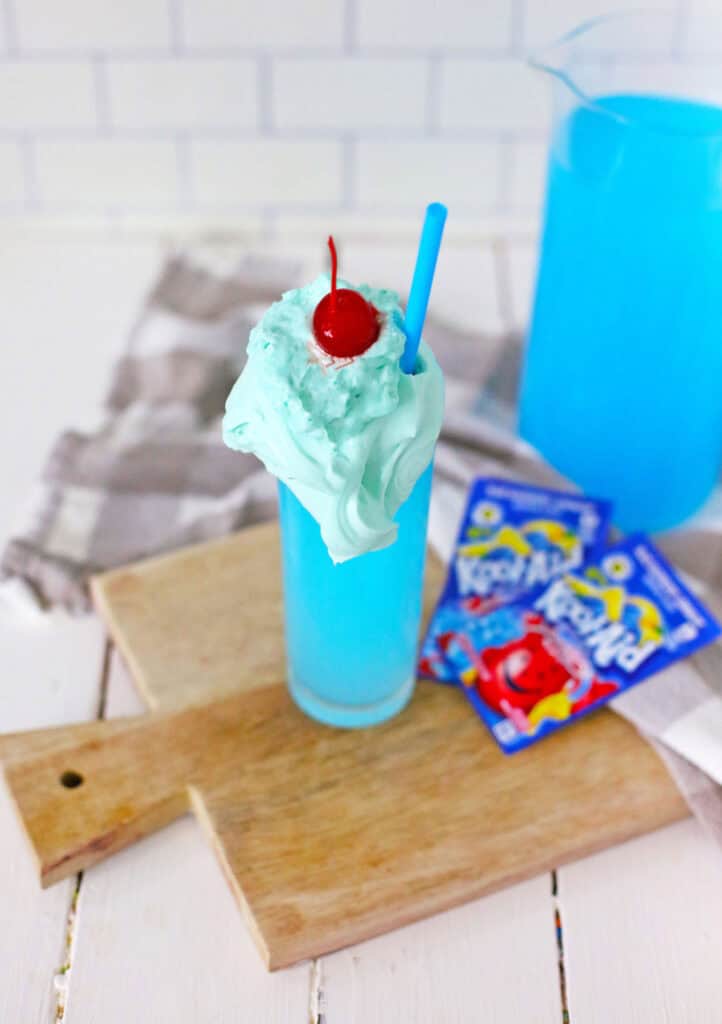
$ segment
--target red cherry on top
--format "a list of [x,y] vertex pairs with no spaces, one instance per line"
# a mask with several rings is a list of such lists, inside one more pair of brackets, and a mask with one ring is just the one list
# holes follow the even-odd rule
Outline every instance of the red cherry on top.
[[337,358],[352,358],[365,352],[378,338],[381,324],[378,311],[358,292],[351,289],[337,289],[337,255],[333,238],[329,235],[328,244],[331,255],[331,291],[318,304],[313,315],[313,332],[319,346],[330,355]]

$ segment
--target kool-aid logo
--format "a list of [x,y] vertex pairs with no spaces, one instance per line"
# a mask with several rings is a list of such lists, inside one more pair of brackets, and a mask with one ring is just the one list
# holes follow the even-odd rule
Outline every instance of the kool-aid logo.
[[463,597],[472,594],[485,597],[495,592],[513,590],[519,588],[529,589],[547,583],[553,578],[578,567],[583,559],[580,545],[575,545],[568,554],[554,548],[532,551],[527,555],[518,554],[509,549],[490,551],[481,556],[458,554],[455,563],[459,592]]
[[[535,602],[535,608],[540,611],[551,624],[568,622],[583,640],[594,662],[603,669],[613,664],[627,673],[633,673],[663,645],[664,633],[660,628],[635,629],[618,618],[611,622],[607,608],[613,602],[620,612],[627,594],[618,587],[597,589],[583,581],[572,578],[556,580]],[[575,586],[584,591],[584,598],[574,591]]]
[[485,499],[473,504],[468,513],[469,517],[464,539],[458,546],[455,561],[458,588],[462,596],[476,595],[484,598],[494,593],[509,594],[522,589],[526,590],[548,583],[551,579],[582,565],[583,547],[576,532],[566,523],[555,519],[528,516],[516,525],[505,521],[504,508],[497,502]]

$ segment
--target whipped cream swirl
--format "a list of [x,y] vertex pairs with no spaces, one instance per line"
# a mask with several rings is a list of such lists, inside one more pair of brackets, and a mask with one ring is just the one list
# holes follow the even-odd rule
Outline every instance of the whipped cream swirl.
[[[431,460],[441,426],[444,393],[442,373],[430,349],[422,341],[415,376],[403,374],[398,364],[405,344],[398,294],[361,285],[357,290],[379,311],[382,325],[378,340],[362,354],[351,359],[334,359],[317,346],[310,324],[318,301],[330,291],[330,276],[323,274],[306,287],[289,291],[270,307],[250,335],[245,366],[228,397],[223,425],[223,439],[230,448],[255,454],[275,476],[282,480],[317,521],[330,556],[336,563],[392,544],[398,530],[392,519]],[[338,287],[352,287],[347,282],[338,281]]]

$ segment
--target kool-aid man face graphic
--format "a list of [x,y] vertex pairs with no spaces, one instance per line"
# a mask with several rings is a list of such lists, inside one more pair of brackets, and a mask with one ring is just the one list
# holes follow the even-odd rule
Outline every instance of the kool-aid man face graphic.
[[514,682],[515,678],[522,675],[528,667],[532,660],[532,654],[527,650],[518,650],[512,652],[497,668],[497,672],[501,674],[503,680],[511,689],[521,691]]
[[562,691],[570,681],[570,674],[560,660],[550,651],[541,635],[532,631],[521,638],[498,648],[489,648],[480,655],[487,672],[478,682],[479,693],[487,703],[502,714],[509,707],[529,711],[545,696]]

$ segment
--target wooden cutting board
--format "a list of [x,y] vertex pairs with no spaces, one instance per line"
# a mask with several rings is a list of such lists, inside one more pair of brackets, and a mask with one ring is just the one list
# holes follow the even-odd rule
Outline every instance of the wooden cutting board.
[[[283,670],[277,528],[267,526],[106,575],[94,581],[95,600],[143,692],[158,711],[137,719],[62,729],[13,739],[6,777],[36,855],[44,885],[95,862],[192,808],[211,840],[268,967],[272,969],[334,950],[447,908],[687,815],[687,809],[653,750],[622,719],[603,711],[510,758],[503,756],[460,692],[423,682],[407,711],[383,726],[361,732],[333,730],[310,721],[295,708],[279,680]],[[440,566],[432,561],[428,572],[427,607],[441,582]]]

